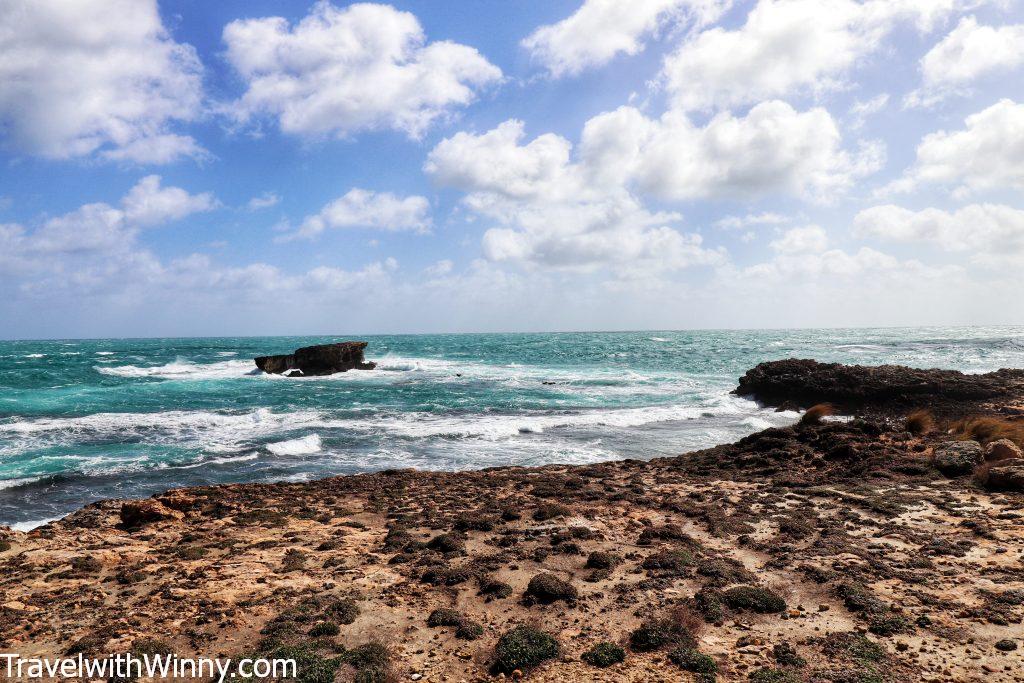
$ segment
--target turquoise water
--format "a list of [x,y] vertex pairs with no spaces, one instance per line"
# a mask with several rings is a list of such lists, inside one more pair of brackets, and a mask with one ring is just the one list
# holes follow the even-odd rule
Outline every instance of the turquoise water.
[[377,370],[298,380],[261,374],[251,362],[255,355],[288,352],[299,346],[338,340],[332,337],[83,340],[0,342],[0,523],[23,527],[66,514],[97,498],[144,496],[175,486],[224,482],[297,480],[390,468],[462,469],[514,464],[581,463],[624,457],[651,458],[731,441],[757,430],[794,421],[796,413],[776,413],[729,394],[741,374],[760,361],[794,356],[866,364],[894,363],[980,372],[1006,367],[1024,367],[1024,328],[916,329],[367,336],[367,358],[380,362]]

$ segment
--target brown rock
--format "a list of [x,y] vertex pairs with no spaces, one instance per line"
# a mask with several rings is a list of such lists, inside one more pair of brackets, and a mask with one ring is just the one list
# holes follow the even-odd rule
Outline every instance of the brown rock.
[[265,356],[258,357],[253,360],[261,371],[273,374],[281,374],[290,370],[288,377],[303,376],[323,376],[354,369],[367,370],[375,368],[376,363],[364,361],[363,352],[368,343],[360,341],[349,341],[340,343],[310,346],[297,349],[293,354]]
[[182,519],[184,515],[180,512],[172,509],[157,500],[147,499],[145,500],[133,500],[123,503],[120,512],[120,518],[125,528],[135,528],[156,522]]
[[1024,460],[1018,459],[994,463],[988,469],[985,481],[985,487],[991,490],[1016,491],[1024,492]]
[[1024,454],[1019,446],[1009,439],[999,439],[988,444],[985,449],[984,459],[988,462],[992,462],[1020,458],[1024,457]]

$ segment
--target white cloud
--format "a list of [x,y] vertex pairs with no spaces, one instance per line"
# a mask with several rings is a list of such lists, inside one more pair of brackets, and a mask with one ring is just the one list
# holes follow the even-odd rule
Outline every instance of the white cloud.
[[663,78],[677,105],[686,110],[734,107],[798,93],[814,94],[845,87],[849,71],[865,57],[879,50],[888,34],[901,22],[915,23],[921,30],[927,30],[957,11],[978,3],[961,0],[759,0],[741,27],[733,30],[717,27],[695,34],[665,59]]
[[246,205],[246,209],[253,212],[259,211],[273,207],[279,204],[281,200],[280,196],[276,193],[272,192],[265,192],[262,194],[251,198]]
[[1024,65],[1024,24],[995,27],[979,25],[974,16],[963,18],[955,29],[936,45],[921,59],[922,85],[920,89],[909,94],[904,102],[908,106],[930,106],[950,96],[969,94],[972,86],[979,78],[1000,71],[1006,71]]
[[791,221],[788,217],[783,215],[771,212],[766,212],[758,214],[749,214],[742,216],[727,216],[715,222],[715,227],[724,230],[737,230],[759,225],[778,225]]
[[828,238],[824,229],[815,225],[811,225],[803,227],[793,228],[787,231],[778,239],[771,242],[769,246],[775,251],[780,254],[820,253],[826,251],[828,244]]
[[181,219],[191,214],[213,210],[218,204],[211,193],[192,195],[182,188],[174,187],[161,187],[161,176],[151,175],[140,180],[122,200],[125,220],[131,224],[145,227]]
[[193,138],[170,131],[174,123],[192,121],[202,113],[202,67],[192,46],[176,43],[161,22],[155,0],[106,0],[100,3],[81,0],[6,0],[0,4],[0,126],[7,146],[14,150],[59,159],[96,155],[102,158],[141,163],[167,163],[184,156],[198,157],[206,154]]
[[844,151],[836,124],[823,108],[801,113],[781,101],[760,104],[741,119],[722,112],[701,128],[677,111],[653,121],[632,106],[599,115],[586,122],[575,159],[572,142],[550,133],[525,142],[524,123],[512,119],[483,134],[461,132],[440,142],[431,152],[423,169],[440,185],[467,192],[462,204],[473,213],[498,224],[484,234],[483,249],[486,258],[554,268],[590,270],[608,266],[622,276],[723,262],[724,251],[706,248],[701,235],[677,231],[678,213],[649,211],[638,197],[640,192],[675,201],[727,197],[752,197],[775,191],[828,201],[846,189],[854,179],[877,169],[882,151],[871,146],[854,155]]
[[213,195],[208,193],[193,195],[178,187],[161,187],[159,175],[142,178],[121,200],[120,208],[104,203],[86,204],[71,212],[46,220],[35,230],[30,232],[21,226],[9,226],[4,234],[8,256],[19,259],[23,266],[48,268],[61,265],[50,260],[55,255],[92,255],[99,256],[128,253],[134,246],[136,237],[140,229],[153,227],[179,220],[196,213],[210,211],[219,205]]
[[879,143],[869,144],[853,155],[843,149],[838,127],[826,110],[819,108],[800,113],[782,101],[761,102],[742,118],[723,111],[702,127],[695,126],[686,115],[671,110],[658,120],[648,119],[636,109],[624,107],[588,120],[583,134],[582,155],[597,171],[634,179],[641,189],[666,199],[687,200],[715,197],[747,197],[779,192],[827,201],[848,188],[855,180],[879,169],[885,154]]
[[540,64],[554,77],[575,75],[588,68],[601,66],[620,54],[634,55],[645,49],[643,40],[663,25],[675,21],[689,21],[699,26],[714,22],[731,6],[733,0],[632,0],[628,3],[617,0],[585,0],[578,10],[560,22],[539,27],[520,44],[530,52],[534,61]]
[[849,110],[850,116],[849,127],[853,130],[858,130],[863,127],[867,119],[883,110],[887,105],[889,101],[889,95],[886,93],[882,93],[866,101],[857,100]]
[[317,214],[306,217],[297,232],[284,239],[290,239],[294,237],[311,238],[330,228],[368,228],[394,232],[407,231],[423,234],[429,232],[431,227],[429,200],[420,196],[399,197],[389,192],[378,193],[354,187],[344,195],[329,203]]
[[882,190],[882,194],[890,192],[908,192],[922,185],[931,184],[954,186],[954,196],[965,197],[981,191],[1004,189],[1024,189],[1024,105],[1005,99],[988,108],[967,117],[964,129],[956,131],[939,131],[925,136],[917,148],[915,164],[899,179]]
[[985,204],[972,204],[951,212],[930,208],[916,212],[894,205],[876,206],[860,212],[854,220],[854,233],[860,237],[878,238],[885,241],[911,243],[931,243],[948,252],[974,252],[979,263],[1024,257],[1024,211],[1003,205]]
[[438,183],[468,192],[462,203],[475,214],[498,224],[483,235],[483,253],[489,260],[560,269],[587,271],[608,267],[629,278],[639,272],[674,270],[690,266],[720,263],[724,258],[722,251],[705,249],[698,234],[684,234],[669,226],[682,218],[674,213],[651,213],[609,174],[587,162],[575,163],[571,160],[572,144],[563,138],[548,133],[522,145],[525,136],[522,122],[511,120],[482,135],[461,132],[439,143],[429,155],[424,170]]
[[365,130],[394,129],[419,138],[434,121],[475,100],[477,88],[501,79],[501,72],[473,48],[448,41],[428,43],[416,16],[380,4],[354,4],[341,10],[325,0],[315,4],[308,15],[292,27],[283,17],[236,20],[226,26],[222,35],[227,47],[227,59],[247,83],[247,91],[229,110],[243,123],[260,114],[275,116],[284,132],[297,134],[342,137]]

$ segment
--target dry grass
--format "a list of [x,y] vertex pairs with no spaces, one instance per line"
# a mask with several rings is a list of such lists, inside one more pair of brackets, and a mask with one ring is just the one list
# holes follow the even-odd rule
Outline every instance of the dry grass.
[[832,405],[827,403],[821,403],[813,406],[807,410],[801,418],[799,424],[802,425],[819,425],[824,417],[833,415],[835,411]]
[[1000,439],[1009,439],[1024,449],[1024,422],[992,417],[972,417],[955,422],[950,426],[949,433],[957,438],[977,441],[983,445]]
[[906,429],[912,434],[920,436],[928,433],[934,430],[935,426],[935,420],[929,411],[925,410],[918,410],[911,413],[906,417],[905,424]]

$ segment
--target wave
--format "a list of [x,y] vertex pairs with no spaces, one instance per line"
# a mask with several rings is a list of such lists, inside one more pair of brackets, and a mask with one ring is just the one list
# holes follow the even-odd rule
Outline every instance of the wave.
[[0,480],[0,490],[19,487],[28,485],[40,481],[45,477],[22,477],[24,478],[19,478]]
[[23,357],[26,358],[31,358],[33,359],[46,357],[47,354],[41,353],[34,353],[32,354],[28,354]]
[[322,442],[320,437],[316,434],[311,434],[307,436],[295,439],[272,443],[266,445],[267,450],[276,455],[298,455],[314,453],[322,450]]
[[62,519],[59,515],[58,517],[53,517],[14,523],[9,526],[13,531],[27,532],[50,523]]
[[158,366],[141,366],[131,365],[107,367],[93,367],[96,371],[106,375],[131,378],[187,379],[191,380],[202,379],[220,379],[240,377],[257,373],[261,374],[251,361],[234,360],[203,364],[194,363],[189,361],[177,360],[173,362]]
[[[437,437],[487,440],[491,441],[567,428],[629,428],[658,423],[703,419],[740,419],[758,416],[776,425],[793,420],[793,415],[769,411],[748,400],[729,394],[691,403],[614,409],[598,408],[558,411],[550,410],[500,414],[484,413],[438,414],[424,411],[365,416],[339,416],[316,410],[273,412],[268,407],[240,413],[205,411],[171,411],[148,413],[99,413],[78,417],[20,419],[0,424],[0,433],[20,438],[19,451],[42,446],[95,440],[138,441],[145,444],[197,447],[207,452],[228,454],[251,449],[264,439],[284,436],[302,430],[343,430],[345,434],[383,435],[412,439]],[[314,434],[267,445],[267,450],[278,455],[318,451],[322,446],[319,436]],[[95,467],[112,464],[89,462]]]

